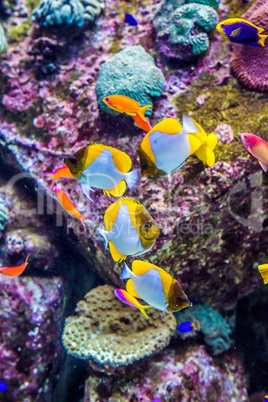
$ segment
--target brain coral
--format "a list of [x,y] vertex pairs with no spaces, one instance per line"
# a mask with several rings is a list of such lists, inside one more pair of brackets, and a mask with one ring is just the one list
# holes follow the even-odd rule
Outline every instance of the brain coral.
[[[209,306],[195,305],[190,309],[186,309],[180,312],[180,314],[176,314],[177,323],[179,325],[185,321],[195,322],[195,328],[202,333],[204,337],[204,341],[212,355],[215,356],[227,350],[231,347],[232,343],[230,336],[231,330],[229,325],[226,321],[222,316],[222,315]],[[189,337],[193,337],[196,335],[196,331],[191,331],[191,332],[179,334],[183,338]]]
[[[267,67],[268,63],[268,54],[267,39],[266,42],[266,46],[261,48],[257,48],[235,44],[231,62],[231,66],[234,73],[239,80],[248,88],[268,92],[268,71]],[[267,29],[268,23],[268,4],[266,0],[259,0],[244,13],[241,18],[245,19],[260,27],[265,29],[264,34],[268,33]]]
[[41,25],[45,26],[60,25],[73,25],[81,27],[89,21],[93,21],[101,12],[104,7],[104,1],[102,0],[41,0],[37,7],[33,10],[31,18],[33,22],[37,22]]
[[[163,90],[165,81],[164,77],[160,69],[156,67],[153,58],[146,52],[141,45],[127,47],[113,56],[101,66],[95,90],[98,98],[100,108],[113,115],[119,114],[105,105],[102,100],[105,96],[112,95],[124,95],[134,99],[139,102],[142,106],[152,104],[152,97],[160,96]],[[146,114],[151,114],[152,110],[150,107]]]
[[104,285],[96,288],[87,293],[84,300],[79,302],[76,309],[77,315],[69,317],[66,320],[62,338],[64,346],[69,354],[82,359],[93,359],[93,361],[102,365],[100,369],[104,370],[130,364],[164,348],[168,344],[173,333],[176,327],[176,321],[173,314],[165,314],[161,321],[161,312],[154,310],[148,312],[150,319],[145,318],[138,310],[133,310],[128,306],[120,302],[115,296],[112,287],[108,285]]
[[157,33],[158,45],[159,51],[167,57],[176,58],[180,60],[188,60],[194,58],[206,51],[209,47],[209,41],[207,33],[218,24],[218,16],[216,12],[212,7],[217,7],[220,3],[217,1],[202,0],[187,4],[182,0],[166,0],[156,15],[153,22]]

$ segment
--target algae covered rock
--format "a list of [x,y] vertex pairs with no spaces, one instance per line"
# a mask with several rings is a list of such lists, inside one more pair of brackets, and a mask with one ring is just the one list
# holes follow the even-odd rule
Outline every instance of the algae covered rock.
[[231,347],[232,343],[232,339],[230,338],[231,330],[229,325],[219,312],[208,306],[194,305],[191,309],[187,309],[180,312],[180,314],[176,314],[176,317],[178,325],[186,321],[194,322],[195,326],[193,331],[185,333],[179,333],[179,336],[183,339],[190,337],[194,337],[198,333],[195,331],[200,331],[204,337],[204,341],[210,353],[215,356],[227,350]]
[[[101,109],[112,115],[118,115],[118,112],[114,111],[105,105],[102,100],[105,96],[112,95],[124,95],[136,100],[143,106],[150,104],[152,105],[152,98],[160,96],[163,90],[165,81],[163,74],[160,69],[156,67],[154,60],[144,49],[141,45],[129,46],[113,56],[101,66],[95,89],[98,99],[98,103]],[[152,110],[150,107],[145,114],[151,114]]]
[[218,24],[218,16],[216,11],[212,7],[216,7],[220,4],[216,1],[210,2],[206,0],[186,3],[184,0],[174,0],[176,1],[166,0],[156,15],[153,22],[157,33],[158,47],[160,52],[167,57],[182,60],[190,60],[197,57],[205,52],[209,47],[209,43],[208,32]]
[[56,0],[41,0],[37,7],[33,11],[31,17],[32,21],[36,22],[43,26],[66,25],[64,26],[73,25],[81,27],[90,21],[93,21],[101,12],[104,7],[104,1],[102,0]]
[[92,359],[93,367],[108,373],[121,366],[127,366],[143,358],[161,350],[168,344],[176,326],[176,321],[174,315],[170,313],[165,314],[162,320],[160,319],[162,312],[151,309],[147,311],[150,319],[145,318],[138,310],[133,310],[128,306],[119,301],[114,294],[114,288],[108,285],[104,285],[96,288],[87,293],[85,297],[86,301],[83,300],[78,303],[76,310],[77,315],[68,317],[65,322],[64,332],[62,336],[63,344],[68,353],[81,359]]

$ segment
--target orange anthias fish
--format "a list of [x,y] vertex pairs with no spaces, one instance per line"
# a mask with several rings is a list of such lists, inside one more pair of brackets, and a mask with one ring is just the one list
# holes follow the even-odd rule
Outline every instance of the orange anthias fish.
[[41,178],[43,176],[47,176],[47,175],[52,177],[52,182],[50,188],[51,189],[52,189],[56,180],[60,178],[65,179],[72,179],[74,178],[68,166],[64,166],[55,170],[54,172],[50,172],[41,174]]
[[146,132],[149,132],[152,128],[149,122],[146,120],[141,119],[141,116],[140,118],[139,114],[134,115],[136,116],[132,116],[132,117],[134,121],[136,126],[140,128]]
[[91,216],[85,216],[80,214],[80,213],[64,191],[56,187],[54,187],[54,192],[55,190],[56,197],[62,207],[73,217],[80,220],[84,230],[84,233],[86,233],[86,228],[83,219],[91,219]]
[[143,106],[141,106],[141,104],[135,100],[126,96],[120,95],[111,95],[104,98],[103,97],[103,102],[110,108],[120,113],[125,113],[130,116],[134,117],[138,115],[140,119],[146,122],[146,120],[144,114],[147,109],[153,106],[149,105]]
[[259,137],[255,135],[247,133],[242,133],[241,136],[241,140],[245,148],[249,154],[252,158],[258,160],[259,163],[262,168],[265,172],[268,170],[268,144],[266,141]]
[[29,255],[28,255],[24,263],[18,266],[17,266],[6,267],[0,268],[0,274],[4,275],[8,277],[14,277],[22,274],[26,268],[28,264],[28,261]]

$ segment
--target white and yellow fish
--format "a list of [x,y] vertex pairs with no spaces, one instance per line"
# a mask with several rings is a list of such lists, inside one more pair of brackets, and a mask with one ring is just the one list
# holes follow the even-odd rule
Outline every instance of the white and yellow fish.
[[125,263],[120,278],[123,279],[128,279],[126,286],[126,291],[136,298],[142,299],[149,305],[156,309],[164,312],[169,311],[175,312],[187,307],[191,306],[191,304],[178,281],[173,278],[172,276],[162,269],[150,263],[138,260],[134,260],[132,264],[132,272]]
[[72,175],[80,182],[84,194],[90,199],[90,191],[93,191],[91,187],[102,189],[106,195],[118,197],[123,195],[126,190],[126,184],[130,190],[137,184],[140,176],[140,171],[139,169],[129,172],[132,162],[129,156],[125,153],[115,148],[99,144],[94,143],[86,146],[78,151],[73,155],[63,160],[69,168]]
[[108,242],[111,254],[114,261],[119,261],[123,260],[128,256],[135,256],[143,254],[153,247],[160,231],[160,227],[150,215],[146,209],[136,200],[132,198],[126,198],[124,197],[109,206],[106,211],[104,217],[104,223],[106,230],[98,229],[99,234],[104,237],[106,243],[105,247],[107,248]]

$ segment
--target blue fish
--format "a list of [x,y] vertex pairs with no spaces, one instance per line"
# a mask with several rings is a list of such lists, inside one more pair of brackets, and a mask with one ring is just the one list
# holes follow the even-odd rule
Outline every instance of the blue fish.
[[7,390],[7,386],[4,382],[0,381],[0,392]]
[[268,396],[267,394],[264,398],[264,401],[262,402],[268,402]]
[[238,43],[254,47],[261,47],[265,46],[265,40],[268,36],[259,34],[264,31],[264,29],[256,26],[249,21],[238,18],[232,18],[223,21],[219,23],[216,27],[218,31],[224,38],[229,40],[234,43]]
[[182,333],[184,333],[192,331],[194,326],[195,326],[195,323],[190,322],[186,321],[186,322],[181,323],[178,328],[178,331]]
[[127,23],[132,26],[137,26],[138,24],[138,23],[134,17],[130,14],[126,13],[127,14],[121,14],[121,19],[122,17],[125,21]]

